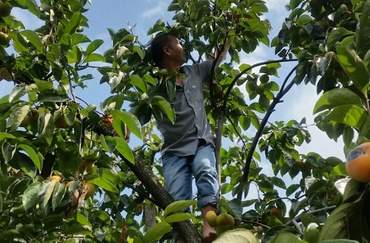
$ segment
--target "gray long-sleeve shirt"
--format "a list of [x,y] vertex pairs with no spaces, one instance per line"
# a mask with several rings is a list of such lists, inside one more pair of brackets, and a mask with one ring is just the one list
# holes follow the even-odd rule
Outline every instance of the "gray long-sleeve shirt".
[[200,139],[203,139],[207,143],[214,144],[214,138],[210,130],[210,126],[207,120],[207,116],[205,112],[203,94],[203,82],[207,81],[210,78],[212,65],[212,61],[207,61],[199,64],[195,64],[191,66],[187,65],[183,67],[186,76],[183,87],[177,87],[176,92],[176,97],[173,102],[171,102],[176,115],[175,124],[172,124],[167,118],[159,119],[157,117],[158,128],[163,136],[164,142],[162,149],[162,155],[165,153],[170,152],[178,156],[183,156],[194,155],[197,149]]

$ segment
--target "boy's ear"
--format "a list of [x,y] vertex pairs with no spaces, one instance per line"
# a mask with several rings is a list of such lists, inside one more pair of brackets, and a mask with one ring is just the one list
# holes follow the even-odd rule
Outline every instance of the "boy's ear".
[[164,46],[163,49],[163,53],[167,55],[170,55],[170,48],[168,46]]

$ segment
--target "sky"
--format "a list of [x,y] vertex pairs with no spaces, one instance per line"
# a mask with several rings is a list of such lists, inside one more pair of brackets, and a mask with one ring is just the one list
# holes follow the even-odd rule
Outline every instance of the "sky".
[[[135,33],[139,36],[139,40],[145,44],[149,39],[145,32],[159,19],[171,22],[171,13],[167,12],[167,7],[171,0],[138,0],[134,1],[122,0],[91,0],[91,4],[89,10],[86,14],[89,20],[89,27],[84,31],[91,40],[97,39],[101,39],[106,42],[98,51],[102,52],[110,46],[110,40],[107,28],[117,29],[132,26]],[[302,85],[298,86],[294,86],[288,95],[284,98],[284,102],[278,105],[271,118],[271,121],[295,119],[299,121],[305,116],[307,120],[307,124],[313,124],[313,117],[312,113],[313,107],[318,97],[314,86],[310,85]],[[299,150],[303,153],[314,151],[320,154],[324,157],[334,156],[344,159],[343,148],[343,143],[340,138],[337,142],[331,140],[321,131],[314,126],[310,126],[309,130],[312,136],[312,141],[308,144],[304,144]],[[270,39],[276,35],[280,28],[288,12],[285,6],[290,0],[265,0],[270,11],[264,17],[270,20],[272,27]],[[95,79],[88,81],[88,88],[83,90],[78,90],[76,94],[90,103],[98,105],[109,95],[109,88],[106,84],[102,85],[99,84],[99,75],[95,74]],[[241,56],[241,63],[253,64],[262,61],[270,59],[277,59],[278,57],[274,55],[274,49],[261,44],[253,53]],[[27,29],[34,29],[42,23],[27,12],[18,8],[14,8],[11,13],[24,23]],[[280,73],[280,78],[274,80],[280,84],[294,64],[283,64]],[[13,86],[10,82],[0,81],[0,97],[8,93]],[[271,172],[270,167],[266,161],[262,165],[269,175]]]

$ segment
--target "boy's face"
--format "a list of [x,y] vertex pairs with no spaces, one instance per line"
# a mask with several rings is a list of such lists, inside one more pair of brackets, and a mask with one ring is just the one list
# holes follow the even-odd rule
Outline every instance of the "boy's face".
[[164,49],[164,53],[166,54],[166,58],[168,58],[172,61],[180,65],[181,65],[186,61],[183,48],[179,41],[176,37],[171,37],[170,40]]

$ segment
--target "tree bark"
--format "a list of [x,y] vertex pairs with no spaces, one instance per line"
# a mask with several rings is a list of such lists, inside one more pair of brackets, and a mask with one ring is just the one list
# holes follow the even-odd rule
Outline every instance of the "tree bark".
[[[148,191],[153,197],[157,204],[160,208],[165,209],[168,205],[174,201],[173,199],[167,191],[154,179],[155,177],[152,172],[152,171],[138,161],[134,164],[130,162],[121,155],[122,160],[127,164],[130,169],[143,184]],[[179,233],[186,242],[191,243],[201,243],[202,241],[201,236],[193,224],[189,221],[185,221],[173,224],[174,227]]]

